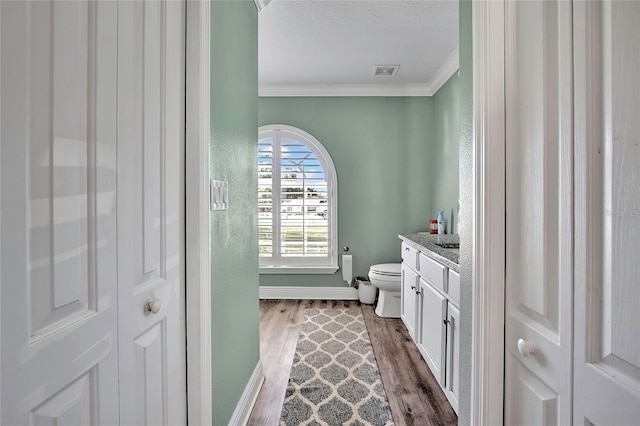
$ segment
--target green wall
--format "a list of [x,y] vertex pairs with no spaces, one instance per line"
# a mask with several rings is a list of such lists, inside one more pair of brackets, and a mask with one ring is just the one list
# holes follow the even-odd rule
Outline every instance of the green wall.
[[457,224],[458,218],[457,208],[459,193],[459,155],[460,131],[459,127],[460,107],[460,79],[456,72],[438,91],[433,97],[434,103],[434,120],[436,128],[436,142],[431,153],[432,192],[432,217],[436,218],[439,210],[444,210],[447,221],[447,233],[458,233]]
[[212,178],[229,182],[229,210],[211,212],[210,219],[211,238],[212,308],[212,347],[213,407],[214,425],[227,425],[259,358],[259,309],[258,300],[256,192],[257,182],[256,148],[257,140],[257,80],[258,58],[257,11],[253,1],[236,1],[211,1],[211,120],[212,131],[210,172]]
[[[353,259],[354,276],[366,276],[371,264],[400,261],[400,240],[396,237],[400,233],[413,233],[427,230],[427,221],[433,209],[431,205],[430,160],[435,142],[433,99],[424,97],[329,97],[297,98],[259,98],[259,125],[286,124],[303,129],[319,140],[331,155],[337,171],[338,185],[339,255],[343,254],[342,247],[349,246]],[[339,271],[332,275],[260,275],[260,286],[346,286]]]
[[471,425],[470,411],[471,403],[471,357],[472,325],[472,231],[473,175],[473,76],[472,53],[472,2],[468,0],[461,0],[459,6],[459,26],[460,100],[460,144],[459,148],[460,186],[460,197],[461,209],[459,234],[461,243],[460,258],[461,290],[460,310],[461,320],[460,326],[459,405],[459,425]]

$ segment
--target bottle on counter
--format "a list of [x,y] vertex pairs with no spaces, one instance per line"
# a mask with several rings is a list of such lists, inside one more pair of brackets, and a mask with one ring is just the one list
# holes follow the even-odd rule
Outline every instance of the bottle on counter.
[[445,234],[446,232],[446,221],[443,210],[440,210],[438,214],[438,219],[437,217],[438,225],[438,234]]

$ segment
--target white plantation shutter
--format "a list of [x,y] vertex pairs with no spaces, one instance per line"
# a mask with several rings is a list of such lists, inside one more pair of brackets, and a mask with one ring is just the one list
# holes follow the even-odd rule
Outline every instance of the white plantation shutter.
[[288,126],[262,126],[259,131],[258,152],[258,174],[259,252],[261,266],[287,267],[316,266],[337,266],[337,204],[337,180],[334,166],[327,152],[317,140],[304,131]]
[[269,137],[258,140],[258,206],[259,228],[259,257],[271,257],[273,254],[273,195],[273,139]]

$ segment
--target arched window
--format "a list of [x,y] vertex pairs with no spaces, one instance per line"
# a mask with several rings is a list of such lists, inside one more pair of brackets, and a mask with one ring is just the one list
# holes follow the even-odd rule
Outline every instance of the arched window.
[[333,273],[338,269],[337,258],[337,178],[334,165],[328,153],[318,140],[303,130],[285,125],[268,125],[259,128],[258,154],[258,174],[259,261],[262,273]]

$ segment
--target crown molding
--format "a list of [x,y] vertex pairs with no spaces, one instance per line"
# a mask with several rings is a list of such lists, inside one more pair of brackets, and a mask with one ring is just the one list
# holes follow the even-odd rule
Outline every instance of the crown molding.
[[259,12],[260,12],[265,8],[267,7],[271,0],[254,0],[255,5],[258,11]]
[[459,49],[457,47],[447,59],[428,83],[422,84],[381,85],[377,84],[320,84],[298,85],[259,85],[259,97],[376,97],[424,97],[433,96],[449,79],[459,68]]
[[260,87],[259,94],[260,97],[349,97],[380,96],[384,97],[401,96],[431,96],[432,94],[429,85],[425,84],[385,85],[384,86],[372,84],[315,84],[311,85],[265,85]]
[[435,94],[451,77],[454,73],[458,71],[459,67],[459,47],[456,47],[452,53],[442,65],[435,74],[427,85],[428,85],[431,92],[430,96]]

